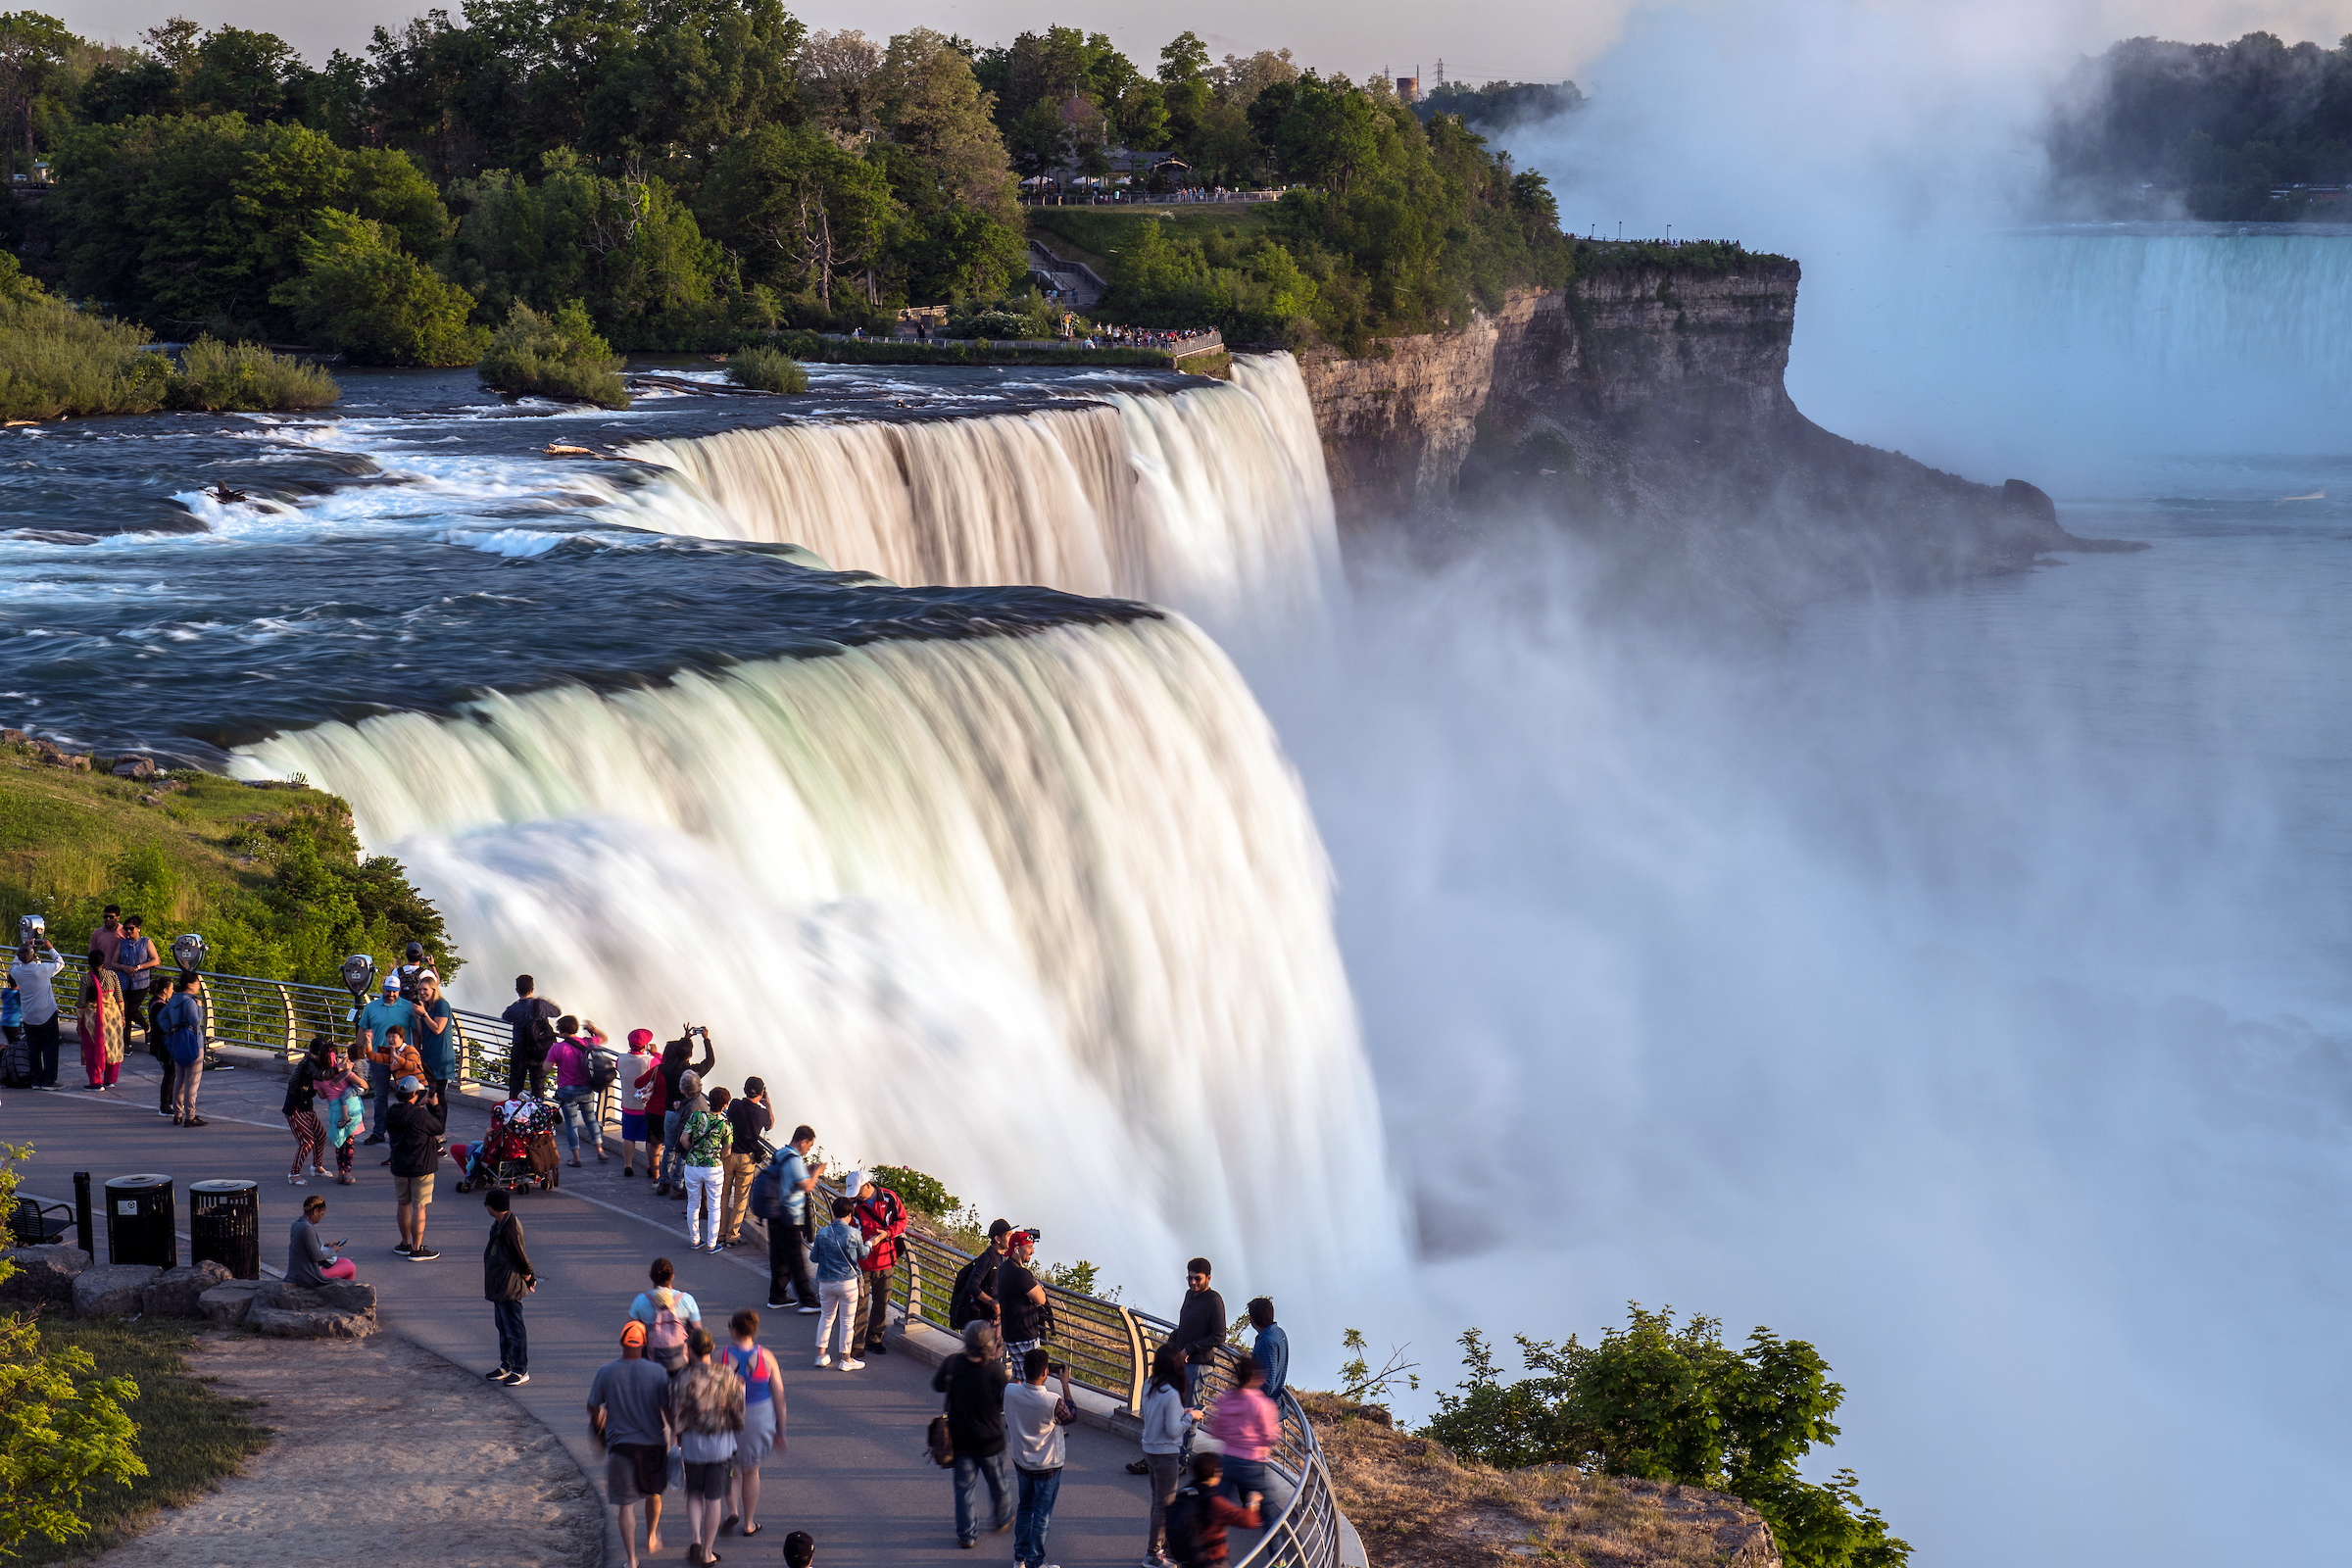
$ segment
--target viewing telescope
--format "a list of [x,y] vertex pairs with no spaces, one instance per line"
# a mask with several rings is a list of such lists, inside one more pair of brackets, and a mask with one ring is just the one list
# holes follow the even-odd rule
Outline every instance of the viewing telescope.
[[196,975],[201,973],[208,945],[199,933],[188,932],[175,937],[171,944],[171,952],[183,975]]
[[23,949],[36,945],[47,946],[45,917],[37,913],[29,913],[21,916],[18,923],[19,947]]

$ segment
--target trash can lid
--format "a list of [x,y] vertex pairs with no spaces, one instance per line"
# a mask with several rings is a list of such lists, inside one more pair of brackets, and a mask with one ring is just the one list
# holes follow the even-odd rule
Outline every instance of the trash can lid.
[[258,1190],[258,1183],[250,1180],[230,1179],[207,1179],[189,1184],[188,1191],[192,1194],[200,1193],[212,1195],[253,1191]]
[[109,1190],[135,1190],[171,1186],[172,1178],[166,1174],[149,1173],[126,1175],[108,1180],[105,1187]]

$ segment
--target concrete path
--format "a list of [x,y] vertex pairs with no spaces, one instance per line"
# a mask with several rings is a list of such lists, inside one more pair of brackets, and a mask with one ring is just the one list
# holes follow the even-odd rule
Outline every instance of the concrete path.
[[[756,1252],[710,1256],[688,1253],[681,1204],[651,1198],[643,1175],[624,1182],[618,1159],[564,1171],[559,1192],[518,1196],[514,1202],[542,1284],[526,1305],[531,1384],[508,1393],[557,1434],[601,1489],[604,1464],[589,1440],[583,1396],[595,1369],[617,1354],[617,1335],[653,1257],[668,1255],[716,1335],[739,1306],[762,1310],[762,1343],[777,1354],[787,1385],[787,1442],[763,1464],[760,1537],[721,1539],[720,1557],[731,1563],[780,1563],[783,1535],[798,1528],[814,1534],[826,1568],[1009,1561],[1011,1535],[986,1536],[972,1552],[956,1549],[950,1479],[923,1454],[923,1429],[940,1402],[929,1387],[930,1367],[905,1352],[869,1358],[861,1373],[813,1368],[813,1317],[765,1310],[766,1260]],[[382,1146],[362,1150],[358,1186],[285,1183],[294,1144],[279,1112],[284,1080],[260,1068],[205,1075],[201,1108],[211,1125],[183,1130],[157,1116],[154,1063],[134,1055],[112,1093],[7,1091],[0,1111],[0,1139],[35,1147],[20,1171],[24,1192],[71,1201],[73,1171],[89,1170],[96,1185],[122,1174],[160,1170],[176,1179],[183,1232],[188,1182],[220,1176],[260,1182],[264,1263],[283,1267],[287,1230],[310,1193],[327,1197],[326,1237],[347,1239],[362,1281],[377,1286],[383,1325],[463,1366],[493,1367],[497,1346],[478,1262],[488,1223],[478,1196],[454,1193],[456,1164],[444,1161],[426,1237],[442,1258],[415,1264],[396,1255],[390,1180]],[[1135,1446],[1085,1425],[1069,1428],[1069,1459],[1049,1541],[1049,1559],[1064,1568],[1136,1562],[1142,1556],[1146,1483],[1123,1472]],[[649,1561],[684,1562],[683,1511],[672,1492],[662,1553]],[[472,1113],[461,1106],[452,1116],[452,1137],[469,1139]],[[64,1063],[60,1081],[78,1077],[78,1059]],[[103,1214],[94,1239],[104,1259]]]

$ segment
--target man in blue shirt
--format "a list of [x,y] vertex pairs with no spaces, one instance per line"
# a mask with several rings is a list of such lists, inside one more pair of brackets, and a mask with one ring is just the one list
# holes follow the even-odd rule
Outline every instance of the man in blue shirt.
[[1247,1308],[1254,1333],[1252,1356],[1265,1376],[1261,1393],[1279,1405],[1287,1381],[1288,1351],[1287,1333],[1275,1322],[1273,1304],[1268,1297],[1250,1299]]
[[370,1055],[369,1076],[372,1126],[365,1142],[370,1145],[383,1143],[387,1136],[385,1120],[392,1102],[392,1071],[387,1062],[372,1059],[376,1054],[387,1051],[385,1033],[397,1025],[406,1039],[413,1028],[413,1006],[399,998],[399,982],[396,976],[386,975],[382,982],[380,996],[363,1007],[358,1024],[358,1039]]
[[798,1125],[789,1144],[775,1154],[783,1190],[784,1215],[768,1221],[770,1280],[768,1307],[780,1311],[797,1296],[800,1314],[812,1315],[821,1310],[808,1253],[809,1237],[808,1212],[809,1198],[828,1162],[808,1157],[816,1140],[812,1127]]

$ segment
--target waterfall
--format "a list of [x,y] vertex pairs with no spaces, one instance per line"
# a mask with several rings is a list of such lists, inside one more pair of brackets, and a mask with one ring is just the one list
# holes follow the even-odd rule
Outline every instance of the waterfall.
[[671,531],[804,546],[839,569],[862,569],[907,585],[1041,584],[1082,594],[1151,600],[1218,621],[1312,613],[1338,561],[1332,503],[1307,395],[1288,354],[1236,359],[1234,383],[1209,381],[1170,394],[1105,393],[1099,402],[1019,413],[911,421],[812,421],[630,445],[626,455],[672,469],[686,494],[671,507],[650,502],[630,520]]
[[396,713],[278,735],[239,754],[245,776],[301,773],[349,801],[365,843],[397,856],[443,910],[470,962],[456,984],[465,1005],[497,1008],[514,972],[615,1035],[642,1024],[670,1039],[684,1019],[710,1025],[726,1082],[762,1074],[785,1123],[808,1120],[837,1156],[911,1163],[1011,1219],[1045,1225],[1049,1257],[1091,1256],[1138,1284],[1195,1250],[1231,1260],[1233,1281],[1313,1281],[1320,1266],[1396,1254],[1376,1105],[1333,932],[1331,876],[1298,781],[1245,683],[1217,647],[1183,619],[1155,618],[955,641],[892,641],[603,695],[577,686],[481,698],[451,718]]

